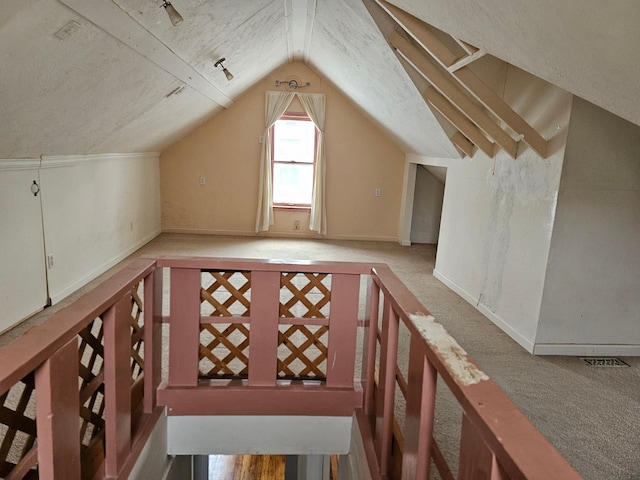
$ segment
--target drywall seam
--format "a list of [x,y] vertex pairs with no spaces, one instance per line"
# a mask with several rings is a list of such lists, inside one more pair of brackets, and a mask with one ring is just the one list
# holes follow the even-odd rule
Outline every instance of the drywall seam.
[[434,269],[433,272],[434,277],[438,279],[449,288],[459,295],[466,301],[480,312],[508,335],[521,346],[530,353],[534,353],[534,348],[535,344],[493,312],[484,305],[479,303],[479,299],[473,296],[447,277],[438,271]]

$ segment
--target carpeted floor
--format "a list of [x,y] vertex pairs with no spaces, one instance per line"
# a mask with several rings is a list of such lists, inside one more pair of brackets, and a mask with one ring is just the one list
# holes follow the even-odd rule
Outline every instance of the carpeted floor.
[[[463,347],[569,461],[584,478],[592,480],[640,480],[640,358],[621,358],[630,366],[614,368],[588,366],[582,359],[575,357],[537,357],[529,354],[475,309],[432,276],[436,251],[434,245],[414,245],[406,248],[393,243],[353,241],[340,241],[163,234],[100,278],[106,278],[133,258],[142,255],[195,255],[295,260],[367,261],[387,263],[400,278]],[[1,347],[34,325],[41,323],[62,307],[99,282],[100,277],[58,305],[47,309],[0,337]],[[445,445],[456,443],[455,429],[444,426],[459,422],[459,412],[448,404],[437,414],[436,435],[441,435]],[[444,392],[438,397],[438,406],[449,403]]]

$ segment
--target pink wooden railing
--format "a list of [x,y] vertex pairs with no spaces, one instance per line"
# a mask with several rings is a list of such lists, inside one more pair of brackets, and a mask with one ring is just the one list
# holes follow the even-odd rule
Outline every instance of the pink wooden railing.
[[[0,477],[7,479],[36,478],[73,480],[83,478],[126,478],[162,410],[155,403],[155,394],[160,378],[159,362],[144,359],[159,358],[161,317],[153,300],[161,300],[154,290],[155,266],[153,260],[137,260],[41,325],[32,329],[19,339],[0,350],[0,423],[3,427],[0,439]],[[141,307],[147,320],[141,326]]]
[[[362,392],[359,384],[354,384],[356,341],[361,275],[370,275],[371,265],[351,263],[298,262],[294,263],[201,258],[165,258],[158,260],[158,267],[169,267],[171,280],[169,362],[169,380],[158,392],[159,402],[168,406],[168,415],[324,415],[351,416],[355,408],[362,405]],[[251,355],[238,351],[237,356],[248,357],[247,374],[220,380],[204,378],[199,370],[202,326],[212,324],[248,324],[249,339],[246,349]],[[220,308],[211,316],[205,316],[201,310],[203,299],[201,294],[202,274],[208,272],[244,272],[250,280],[250,296],[238,292],[235,299],[251,307],[248,316],[233,315]],[[310,347],[317,344],[322,351],[326,347],[324,357],[325,372],[314,382],[294,381],[279,371],[279,367],[289,357],[298,353],[307,361],[303,347],[295,344],[291,338],[283,338],[288,330],[282,326],[296,326],[312,339],[311,327],[328,327],[326,342],[303,342]],[[324,276],[331,278],[325,292],[316,294],[319,298],[313,299],[311,286]],[[284,313],[296,300],[300,303],[302,314]],[[299,289],[289,281],[298,276],[303,285]],[[283,290],[289,290],[294,302],[283,299]],[[289,345],[289,355],[278,354],[283,345]],[[330,315],[322,312],[325,302],[330,302]],[[232,284],[229,290],[237,290]]]
[[[204,258],[139,259],[14,343],[0,350],[0,427],[0,478],[93,478],[126,478],[165,405],[170,415],[356,415],[373,479],[428,479],[432,459],[444,480],[454,477],[433,437],[437,376],[441,377],[463,410],[458,468],[458,479],[572,479],[580,477],[491,380],[485,375],[386,266],[374,264],[260,261]],[[162,321],[170,323],[168,378],[161,385]],[[364,330],[361,378],[355,381],[357,328]],[[409,359],[398,358],[398,337],[402,327],[410,338]],[[169,315],[162,317],[164,274],[170,276]],[[397,406],[396,387],[407,401]],[[403,376],[401,364],[408,360],[408,374]],[[141,308],[145,314],[143,326],[137,318]],[[23,389],[22,397],[14,392],[18,384]],[[407,413],[396,419],[398,409]],[[143,301],[136,296],[143,289]]]
[[[372,284],[363,381],[365,388],[364,408],[356,412],[367,450],[369,465],[374,478],[428,479],[432,459],[442,479],[454,479],[452,471],[434,440],[433,433],[436,410],[436,383],[439,375],[462,408],[462,422],[457,470],[459,479],[504,480],[508,479],[569,480],[581,478],[566,461],[493,382],[481,370],[396,276],[386,267],[375,267],[372,273]],[[402,374],[397,355],[399,330],[402,323],[411,335],[407,378]],[[404,408],[404,429],[394,431],[396,384],[406,400]]]

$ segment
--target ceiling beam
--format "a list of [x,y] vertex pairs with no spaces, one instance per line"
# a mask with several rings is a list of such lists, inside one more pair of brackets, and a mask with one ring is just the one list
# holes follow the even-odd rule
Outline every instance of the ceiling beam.
[[461,68],[466,66],[471,63],[477,60],[486,54],[486,52],[478,49],[474,53],[464,56],[459,59],[453,64],[446,69],[451,73],[453,73]]
[[141,25],[120,6],[111,1],[99,0],[59,0],[65,5],[83,17],[163,70],[221,106],[227,108],[233,104],[232,100],[203,76]]
[[485,137],[481,130],[464,115],[450,102],[433,87],[428,87],[423,94],[423,97],[450,122],[466,137],[489,157],[493,158],[495,151],[495,144]]
[[[544,138],[502,99],[485,84],[475,73],[466,66],[451,73],[463,87],[490,111],[518,134],[522,136],[522,141],[530,147],[544,159],[548,154],[548,141]],[[382,0],[376,0],[379,5],[419,44],[437,61],[446,69],[455,64],[458,58],[441,39],[430,30],[425,23],[403,10]],[[466,44],[470,54],[474,54],[475,47],[455,38],[451,37],[464,48]]]
[[541,158],[547,158],[548,154],[548,141],[544,138],[528,123],[494,92],[467,66],[454,71],[453,75],[489,110],[517,133],[522,136],[522,141],[534,150]]
[[[383,0],[376,0],[379,5],[405,30],[426,50],[438,60],[446,68],[452,65],[458,60],[458,56],[446,46],[429,26],[422,21],[399,8]],[[427,47],[430,46],[433,50]]]
[[283,0],[284,4],[287,34],[287,43],[288,57],[289,61],[303,61],[307,64],[309,60],[311,36],[314,25],[317,5],[315,0]]
[[451,138],[452,143],[462,151],[467,157],[472,157],[474,152],[474,144],[468,139],[460,132],[457,130]]
[[389,40],[393,46],[397,48],[398,53],[406,60],[454,105],[492,139],[514,159],[517,154],[518,143],[480,108],[474,103],[449,79],[449,73],[444,73],[419,50],[396,31],[389,36]]

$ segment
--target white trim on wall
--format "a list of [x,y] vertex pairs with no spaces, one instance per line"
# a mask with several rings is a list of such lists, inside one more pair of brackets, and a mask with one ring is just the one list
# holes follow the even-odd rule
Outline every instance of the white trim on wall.
[[530,353],[534,353],[535,344],[529,340],[523,335],[485,306],[479,303],[478,298],[466,291],[450,279],[438,271],[434,269],[432,274],[439,280],[456,293],[490,320],[497,326],[506,333],[521,346]]
[[40,158],[27,158],[25,159],[0,159],[0,171],[30,170],[39,168],[41,162]]
[[640,356],[640,345],[610,345],[604,344],[600,345],[596,344],[535,344],[534,349],[532,353],[536,355],[552,355],[575,356]]
[[320,235],[314,232],[304,233],[272,232],[263,232],[256,234],[254,230],[248,231],[222,230],[210,229],[191,229],[169,228],[163,228],[161,233],[184,234],[213,235],[226,236],[260,237],[279,238],[287,238],[339,240],[373,241],[390,242],[398,243],[398,238],[394,236],[379,236],[357,235]]
[[99,154],[77,155],[67,155],[43,156],[41,163],[40,168],[51,168],[64,167],[96,163],[100,163],[118,161],[129,161],[138,159],[142,160],[147,159],[159,159],[160,152],[145,152],[143,153],[131,153]]

